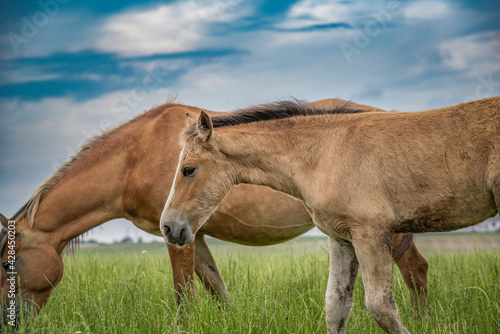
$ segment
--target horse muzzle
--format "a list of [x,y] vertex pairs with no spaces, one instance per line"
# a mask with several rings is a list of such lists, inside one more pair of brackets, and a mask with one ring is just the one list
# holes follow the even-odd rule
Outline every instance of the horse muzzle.
[[162,218],[161,222],[160,222],[162,234],[163,234],[169,244],[175,244],[181,246],[192,243],[194,240],[194,236],[191,232],[187,219],[183,218],[183,216],[175,212],[174,212],[167,216],[165,220]]

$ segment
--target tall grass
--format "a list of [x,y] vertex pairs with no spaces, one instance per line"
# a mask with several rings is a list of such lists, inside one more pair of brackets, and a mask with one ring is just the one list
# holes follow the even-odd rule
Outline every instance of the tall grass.
[[[232,295],[231,304],[221,304],[196,283],[197,293],[195,299],[187,300],[180,309],[175,306],[170,265],[166,251],[153,248],[143,254],[141,245],[133,248],[79,253],[65,258],[65,276],[36,320],[21,325],[19,333],[319,333],[326,333],[324,298],[328,274],[328,254],[323,240],[319,244],[309,242],[295,242],[269,248],[251,248],[231,245],[216,247],[214,253],[219,267]],[[409,293],[396,267],[394,277],[394,293],[403,322],[412,333],[487,333],[498,334],[500,330],[500,305],[499,254],[495,252],[477,251],[464,254],[428,255],[429,264],[430,308],[428,314],[416,315],[411,306]],[[354,293],[354,306],[347,325],[347,333],[383,333],[364,306],[362,284],[359,276]]]

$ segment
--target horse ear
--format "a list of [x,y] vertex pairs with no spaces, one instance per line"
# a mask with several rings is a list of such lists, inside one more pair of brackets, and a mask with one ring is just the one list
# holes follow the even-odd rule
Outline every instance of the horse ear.
[[6,228],[7,230],[9,226],[7,218],[1,214],[0,215],[0,219],[2,226]]
[[188,127],[195,123],[195,121],[193,117],[188,113],[186,113],[186,127]]
[[199,136],[203,141],[207,141],[210,138],[212,134],[213,126],[212,122],[209,116],[203,111],[201,111],[200,118],[199,116],[198,123]]

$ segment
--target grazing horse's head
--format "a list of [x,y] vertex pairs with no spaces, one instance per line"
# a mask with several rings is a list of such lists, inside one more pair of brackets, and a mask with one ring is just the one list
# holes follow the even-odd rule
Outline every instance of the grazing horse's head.
[[185,136],[183,149],[180,155],[179,162],[171,190],[161,217],[160,228],[169,243],[181,245],[191,243],[194,239],[194,235],[216,209],[219,204],[229,192],[234,182],[235,174],[232,165],[228,162],[228,158],[218,150],[214,141],[213,127],[211,119],[206,113],[202,112],[198,120],[197,126],[193,128],[194,132]]
[[51,245],[43,233],[38,233],[29,227],[25,218],[18,221],[8,220],[0,213],[0,220],[2,224],[2,229],[0,233],[1,277],[1,296],[3,323],[7,325],[17,326],[19,320],[18,315],[21,303],[26,303],[26,310],[33,310],[37,312],[46,302],[51,292],[63,276],[63,263],[60,256]]

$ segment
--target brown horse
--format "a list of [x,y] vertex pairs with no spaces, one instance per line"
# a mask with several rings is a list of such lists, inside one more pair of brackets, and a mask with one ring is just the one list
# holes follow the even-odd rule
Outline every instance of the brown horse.
[[202,112],[197,123],[188,127],[183,136],[183,147],[173,185],[161,218],[162,230],[168,242],[187,245],[235,184],[244,183],[266,185],[300,199],[310,212],[317,227],[329,236],[330,272],[326,297],[327,326],[329,333],[343,333],[352,305],[352,293],[359,266],[365,291],[366,306],[383,330],[393,333],[409,333],[401,322],[392,293],[392,270],[391,247],[394,233],[408,233],[453,230],[476,224],[500,211],[500,96],[434,110],[405,113],[364,113],[352,106],[323,109],[315,109],[298,103],[288,102],[243,110],[211,118]]
[[[141,229],[160,236],[159,219],[171,186],[180,151],[178,138],[185,125],[185,114],[199,115],[199,108],[172,103],[167,103],[141,115],[129,122],[93,140],[82,148],[73,159],[58,170],[39,188],[25,206],[11,218],[11,225],[2,215],[3,233],[2,262],[6,270],[1,270],[2,301],[4,305],[20,298],[9,294],[11,287],[9,261],[15,259],[15,270],[22,288],[22,299],[41,308],[63,275],[63,262],[60,254],[70,241],[92,228],[112,219],[122,217],[130,220]],[[200,277],[207,289],[221,296],[227,296],[228,292],[205,241],[204,235],[242,244],[259,246],[280,243],[303,234],[314,226],[310,217],[300,202],[268,188],[245,185],[236,187],[203,228],[198,231],[195,244],[182,247],[168,245],[178,301],[182,290],[194,291],[194,271]],[[412,282],[413,277],[418,290],[427,293],[427,264],[411,240],[400,235],[396,237],[395,258],[411,291],[415,292]],[[317,105],[335,106],[339,100],[317,101]],[[364,106],[358,106],[369,111],[378,109]],[[14,283],[12,292],[17,293],[17,287]],[[221,115],[216,112],[209,112],[210,115]]]

